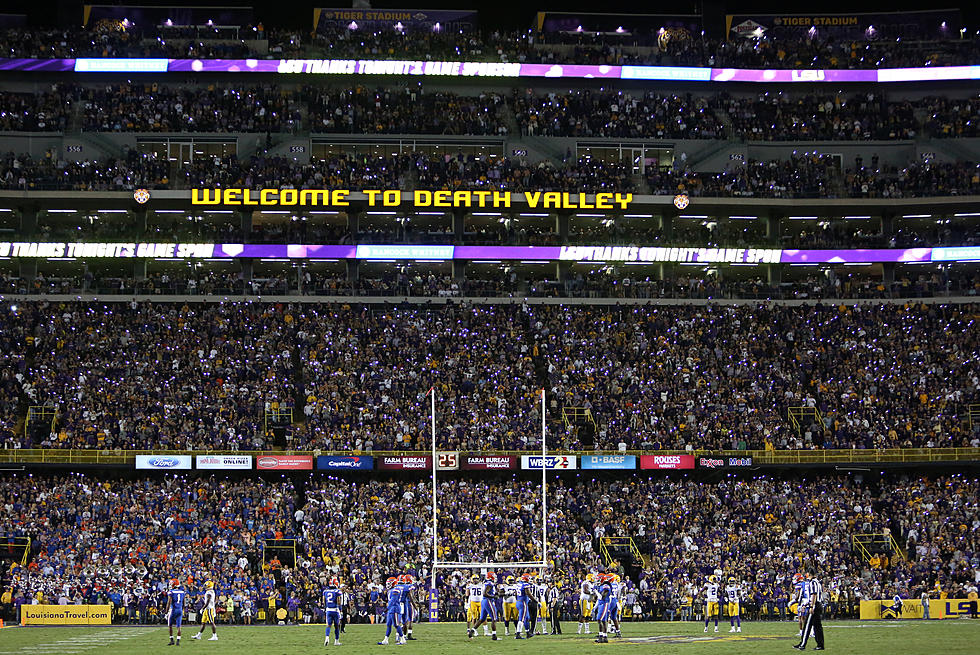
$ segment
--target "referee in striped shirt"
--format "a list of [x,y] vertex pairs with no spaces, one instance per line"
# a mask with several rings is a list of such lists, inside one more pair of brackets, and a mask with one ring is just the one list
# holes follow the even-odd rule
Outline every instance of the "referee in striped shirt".
[[813,635],[816,645],[814,650],[824,650],[824,637],[822,624],[823,596],[823,586],[816,578],[812,578],[808,575],[804,585],[802,597],[809,603],[810,608],[800,643],[793,647],[799,650],[804,651],[809,637]]

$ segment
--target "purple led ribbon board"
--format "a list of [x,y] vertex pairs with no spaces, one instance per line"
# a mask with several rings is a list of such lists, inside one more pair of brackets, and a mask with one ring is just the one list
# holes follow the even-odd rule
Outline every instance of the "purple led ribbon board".
[[882,69],[872,70],[831,70],[827,69],[795,70],[641,66],[623,66],[481,62],[451,62],[360,60],[274,59],[170,59],[153,58],[137,59],[113,58],[55,59],[0,58],[0,71],[65,72],[122,72],[131,73],[190,72],[219,73],[416,75],[430,77],[514,77],[634,79],[639,80],[769,83],[823,82],[828,83],[881,83],[980,79],[980,66],[962,66]]

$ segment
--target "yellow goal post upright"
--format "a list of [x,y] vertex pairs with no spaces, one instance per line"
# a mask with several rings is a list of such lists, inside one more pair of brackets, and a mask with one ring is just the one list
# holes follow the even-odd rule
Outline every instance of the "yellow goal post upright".
[[483,570],[507,568],[514,569],[535,569],[543,573],[548,569],[547,550],[548,546],[547,509],[547,454],[546,391],[541,389],[541,470],[542,476],[541,499],[541,559],[537,561],[479,562],[440,561],[438,557],[437,463],[436,430],[435,387],[428,391],[431,403],[432,513],[432,561],[429,594],[429,611],[430,621],[438,621],[438,596],[436,590],[436,578],[439,569],[479,569]]

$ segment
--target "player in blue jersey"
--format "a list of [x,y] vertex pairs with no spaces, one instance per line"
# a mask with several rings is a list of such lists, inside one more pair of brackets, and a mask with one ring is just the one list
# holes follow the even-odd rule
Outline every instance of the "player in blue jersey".
[[387,593],[386,628],[386,634],[382,641],[378,642],[378,645],[388,645],[391,631],[394,626],[397,634],[396,645],[403,645],[407,643],[403,635],[401,624],[402,598],[403,590],[398,584],[398,577],[391,577],[386,580],[385,588]]
[[594,614],[598,624],[598,634],[595,643],[608,643],[607,630],[607,623],[609,619],[612,602],[612,597],[611,576],[608,574],[600,574],[597,589],[597,600],[594,611]]
[[621,581],[621,577],[617,574],[611,574],[609,579],[611,591],[608,607],[608,617],[607,622],[612,622],[612,627],[611,631],[615,637],[621,637],[620,620],[620,613],[621,609],[620,602],[623,586]]
[[483,586],[483,590],[480,614],[477,622],[468,632],[468,637],[471,639],[476,636],[478,628],[489,620],[491,626],[491,640],[497,640],[496,626],[497,614],[497,597],[496,574],[493,572],[487,572]]
[[341,613],[342,593],[339,587],[339,582],[337,578],[332,577],[323,592],[325,620],[326,625],[324,647],[329,645],[331,626],[334,626],[334,645],[341,645],[339,637],[341,626]]
[[[167,608],[166,612],[170,638],[169,645],[175,645],[179,646],[181,637],[181,630],[183,614],[183,608],[186,592],[180,588],[179,580],[175,579],[171,581],[171,588],[167,595]],[[175,643],[173,631],[175,624],[177,628],[176,642]]]
[[515,632],[515,639],[523,639],[521,632],[525,632],[526,637],[530,639],[533,634],[530,630],[530,621],[529,602],[535,590],[529,574],[525,573],[521,577],[520,581],[515,586],[515,594],[517,609],[517,626]]
[[416,588],[413,576],[409,574],[404,574],[399,576],[398,583],[402,590],[402,613],[401,618],[406,640],[415,640],[412,634],[413,630],[413,622],[415,617],[416,611],[413,600],[414,594]]

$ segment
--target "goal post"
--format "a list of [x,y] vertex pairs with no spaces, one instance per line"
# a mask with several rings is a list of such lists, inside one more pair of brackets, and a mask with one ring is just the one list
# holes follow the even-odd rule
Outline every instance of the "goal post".
[[479,562],[440,561],[438,554],[438,499],[437,473],[436,416],[435,387],[429,389],[430,405],[432,480],[432,561],[430,587],[430,593],[436,589],[437,570],[442,569],[493,569],[522,568],[546,570],[548,566],[547,489],[547,455],[546,390],[541,388],[541,470],[542,476],[541,499],[541,559],[537,561]]

